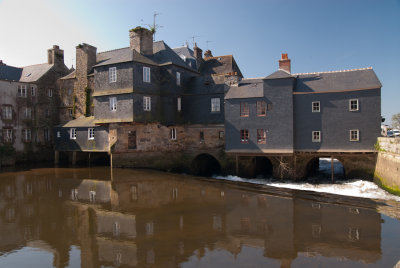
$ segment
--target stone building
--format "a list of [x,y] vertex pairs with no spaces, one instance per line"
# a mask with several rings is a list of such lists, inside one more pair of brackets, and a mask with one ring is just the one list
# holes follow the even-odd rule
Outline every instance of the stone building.
[[[223,98],[229,83],[235,83],[243,76],[232,55],[217,57],[203,58],[201,49],[195,45],[192,51],[188,46],[172,49],[163,41],[153,42],[152,33],[146,29],[138,27],[129,31],[130,47],[97,53],[95,47],[85,44],[77,45],[77,64],[74,72],[60,79],[62,102],[61,112],[64,123],[57,130],[57,140],[56,151],[70,152],[72,159],[79,160],[78,152],[105,152],[112,153],[114,166],[134,166],[164,168],[172,168],[180,166],[189,166],[194,158],[206,152],[215,157],[223,151],[224,141],[224,106]],[[93,107],[93,120],[89,119],[91,125],[81,125],[83,119],[78,119],[83,115],[89,116],[88,107]],[[108,140],[104,139],[98,140],[97,127],[101,125],[108,134]],[[74,118],[81,120],[79,124],[66,120]],[[171,157],[165,158],[165,153],[171,153]],[[82,142],[78,142],[80,135]]]
[[[13,147],[16,153],[16,157],[8,157],[7,162],[12,164],[15,160],[19,161],[37,159],[48,160],[53,158],[53,127],[59,123],[58,114],[59,101],[58,90],[58,79],[64,76],[69,72],[68,68],[64,65],[64,52],[57,46],[53,46],[48,52],[48,62],[46,63],[28,66],[20,68],[0,64],[0,94],[1,118],[0,122],[1,134],[1,146],[6,146]],[[32,152],[38,152],[34,156]]]

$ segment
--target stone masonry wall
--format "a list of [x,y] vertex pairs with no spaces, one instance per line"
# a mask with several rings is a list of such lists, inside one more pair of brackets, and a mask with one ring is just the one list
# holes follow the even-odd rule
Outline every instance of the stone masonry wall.
[[375,172],[374,177],[374,181],[383,188],[384,188],[390,192],[400,195],[400,138],[391,138],[382,137],[378,138],[379,148],[379,152]]

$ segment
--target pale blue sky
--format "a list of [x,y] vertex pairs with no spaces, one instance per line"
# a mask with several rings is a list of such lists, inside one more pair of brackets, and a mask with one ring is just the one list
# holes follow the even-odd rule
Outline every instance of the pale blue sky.
[[400,0],[291,0],[240,1],[208,0],[204,1],[158,0],[136,1],[127,0],[0,0],[0,16],[2,20],[0,27],[0,58],[8,65],[21,66],[46,62],[46,49],[57,43],[65,52],[66,65],[70,67],[75,57],[75,45],[84,42],[95,46],[101,51],[129,46],[128,31],[136,25],[152,24],[154,10],[162,14],[157,17],[157,23],[162,26],[156,34],[156,40],[163,40],[171,47],[182,46],[187,40],[192,47],[192,36],[197,36],[196,41],[204,51],[208,47],[216,55],[233,54],[243,74],[247,77],[263,77],[277,70],[280,53],[287,53],[292,61],[292,73],[314,72],[373,67],[382,84],[382,114],[389,122],[392,114],[400,112],[400,87],[397,81],[400,77]]

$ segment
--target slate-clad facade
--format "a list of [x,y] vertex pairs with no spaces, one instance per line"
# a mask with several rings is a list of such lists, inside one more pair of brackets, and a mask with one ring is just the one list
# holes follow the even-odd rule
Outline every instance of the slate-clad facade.
[[[240,81],[238,85],[230,88],[225,98],[226,152],[236,154],[251,153],[255,154],[313,152],[327,153],[331,152],[373,152],[376,139],[380,134],[381,85],[372,68],[304,74],[290,74],[287,69],[282,69],[262,79]],[[257,101],[263,101],[271,105],[265,116],[256,116],[256,109]],[[240,111],[242,103],[247,103],[249,107],[249,115],[244,117],[240,115]],[[266,131],[265,138],[259,138],[258,131]],[[244,132],[247,136],[242,138]],[[290,64],[285,66],[290,69]]]

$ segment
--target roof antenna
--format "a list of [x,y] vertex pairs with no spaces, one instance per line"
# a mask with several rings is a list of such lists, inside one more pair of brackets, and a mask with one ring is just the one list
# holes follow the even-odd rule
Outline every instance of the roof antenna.
[[201,36],[191,36],[193,45],[194,48],[195,45],[195,38],[196,38]]
[[157,24],[156,23],[156,18],[157,16],[162,14],[163,13],[158,13],[155,11],[153,15],[153,24],[150,28],[150,29],[153,33],[153,41],[155,41],[155,34],[159,28],[161,28],[163,27]]

